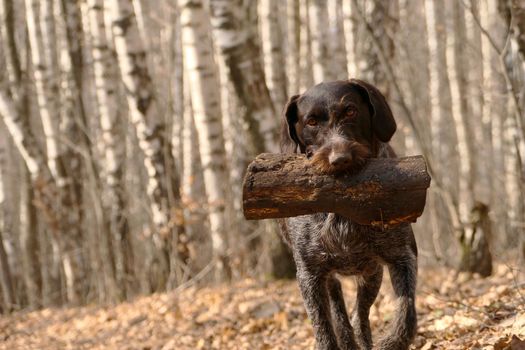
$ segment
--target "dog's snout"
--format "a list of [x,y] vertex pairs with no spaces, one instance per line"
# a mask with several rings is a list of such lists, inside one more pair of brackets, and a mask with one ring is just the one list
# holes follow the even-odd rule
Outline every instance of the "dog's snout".
[[352,158],[351,154],[347,154],[343,153],[335,152],[332,151],[329,156],[328,160],[331,165],[335,167],[340,167],[351,164]]

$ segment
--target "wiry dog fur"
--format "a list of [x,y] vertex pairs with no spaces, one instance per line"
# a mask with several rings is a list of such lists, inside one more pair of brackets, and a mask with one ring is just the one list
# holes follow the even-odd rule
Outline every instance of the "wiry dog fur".
[[[391,324],[377,345],[377,349],[407,349],[415,336],[417,320],[415,306],[415,297],[417,266],[417,248],[411,227],[408,223],[387,231],[357,224],[348,219],[332,213],[320,213],[281,220],[281,225],[283,236],[292,249],[297,268],[297,278],[308,315],[313,324],[317,349],[372,349],[372,336],[368,317],[370,308],[376,298],[381,285],[384,265],[388,268],[397,301],[397,310]],[[287,104],[284,115],[281,148],[283,153],[298,152],[306,154],[320,172],[334,175],[356,171],[362,167],[370,157],[391,157],[395,155],[387,143],[397,128],[392,113],[383,95],[374,86],[359,80],[351,80],[318,84],[301,95],[293,96]],[[347,313],[340,282],[335,274],[355,276],[357,287],[357,297],[350,319]]]

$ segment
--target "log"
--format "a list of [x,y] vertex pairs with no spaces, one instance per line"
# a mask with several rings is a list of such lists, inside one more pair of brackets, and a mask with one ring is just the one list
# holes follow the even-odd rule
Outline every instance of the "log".
[[371,158],[363,169],[356,173],[335,176],[319,174],[304,155],[292,154],[275,154],[265,153],[258,156],[248,167],[243,186],[243,209],[245,218],[249,220],[290,217],[323,212],[337,213],[360,224],[384,228],[393,227],[406,222],[414,222],[422,214],[426,199],[426,191],[430,184],[430,179],[423,156],[415,156],[400,158]]

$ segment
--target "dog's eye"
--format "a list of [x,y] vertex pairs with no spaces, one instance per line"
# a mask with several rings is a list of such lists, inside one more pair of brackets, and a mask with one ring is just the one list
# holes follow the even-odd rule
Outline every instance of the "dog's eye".
[[309,126],[317,126],[318,124],[317,120],[313,118],[311,118],[307,120],[306,124]]
[[354,108],[351,107],[347,109],[345,115],[346,118],[354,118],[357,114],[357,110]]

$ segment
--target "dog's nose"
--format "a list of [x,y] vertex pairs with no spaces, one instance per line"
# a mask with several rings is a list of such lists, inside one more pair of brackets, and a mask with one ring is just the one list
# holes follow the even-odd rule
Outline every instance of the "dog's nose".
[[343,166],[348,165],[351,163],[352,159],[351,155],[349,154],[340,153],[336,152],[331,152],[328,159],[329,162],[332,166],[339,167]]

